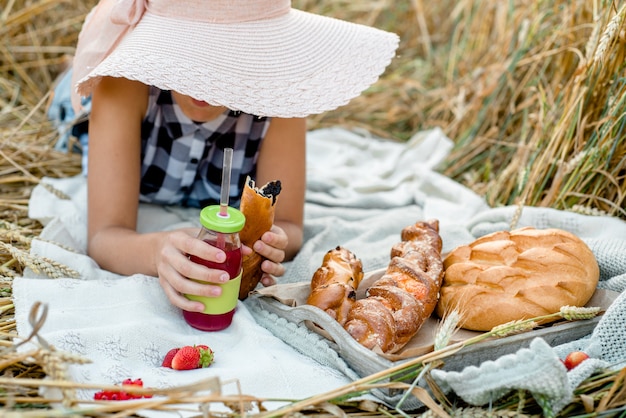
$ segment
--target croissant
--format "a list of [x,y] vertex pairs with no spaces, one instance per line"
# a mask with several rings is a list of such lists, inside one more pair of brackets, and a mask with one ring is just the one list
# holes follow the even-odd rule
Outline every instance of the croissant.
[[[279,180],[269,182],[261,187],[256,187],[254,180],[248,176],[244,185],[241,198],[240,210],[244,215],[246,219],[245,225],[239,234],[241,242],[245,245],[251,248],[256,241],[259,240],[266,231],[270,230],[274,222],[275,206],[282,187]],[[258,284],[263,274],[261,267],[264,258],[254,251],[243,257],[243,271],[239,295],[239,300],[244,300],[248,295]]]
[[323,310],[336,320],[343,326],[347,319],[347,315],[356,298],[356,290],[363,277],[363,270],[361,261],[351,252],[345,248],[338,246],[325,254],[321,265],[315,272],[311,281],[311,292],[307,300],[307,304],[315,306]]
[[370,349],[377,347],[384,353],[394,353],[400,350],[419,330],[425,321],[433,312],[437,303],[442,282],[444,270],[441,253],[442,243],[438,230],[438,220],[424,222],[419,222],[403,229],[401,233],[401,241],[392,247],[390,262],[384,274],[369,287],[366,293],[366,297],[356,301],[349,310],[344,328],[357,342]]

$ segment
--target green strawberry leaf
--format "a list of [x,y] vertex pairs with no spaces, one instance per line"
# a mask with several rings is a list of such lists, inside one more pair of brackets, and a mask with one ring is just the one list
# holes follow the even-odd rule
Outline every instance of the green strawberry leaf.
[[214,352],[209,348],[206,349],[198,347],[198,350],[200,354],[199,367],[202,368],[208,367],[213,363],[214,357]]

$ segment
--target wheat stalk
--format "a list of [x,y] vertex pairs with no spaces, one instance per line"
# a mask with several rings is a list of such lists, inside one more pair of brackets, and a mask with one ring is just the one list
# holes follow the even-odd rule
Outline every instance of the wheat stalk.
[[532,330],[539,324],[534,320],[529,321],[527,320],[517,320],[496,326],[489,332],[494,336],[500,338],[521,333]]
[[52,278],[60,278],[62,277],[77,278],[81,276],[77,271],[54,260],[44,257],[36,256],[5,243],[0,242],[0,246],[6,250],[21,264],[32,269],[36,273],[43,273]]
[[572,207],[568,210],[574,213],[577,213],[585,215],[596,216],[608,216],[607,212],[596,208],[588,207],[580,205],[572,205]]
[[449,345],[451,339],[454,334],[458,328],[459,324],[461,320],[461,316],[458,311],[455,309],[446,314],[442,320],[439,324],[437,331],[434,338],[434,350],[437,351]]
[[595,51],[593,58],[593,62],[602,64],[606,61],[609,49],[618,35],[626,15],[626,4],[623,4],[619,10],[611,19],[607,25],[599,41],[597,49]]
[[559,315],[563,318],[569,321],[591,319],[597,315],[600,311],[600,307],[584,307],[568,306],[564,306],[560,308]]
[[585,63],[589,62],[593,59],[598,43],[600,32],[600,20],[599,16],[595,16],[593,20],[593,27],[592,32],[586,44],[585,49]]
[[15,270],[7,267],[3,265],[1,266],[0,267],[0,279],[7,280],[11,280],[16,277],[17,277],[17,274]]
[[21,231],[17,230],[4,230],[6,231],[2,231],[2,237],[6,240],[14,242],[16,241],[23,244],[30,245],[32,240],[32,238],[24,236]]
[[71,199],[67,194],[60,190],[59,190],[50,184],[45,182],[38,183],[48,191],[58,198],[64,200],[69,200]]

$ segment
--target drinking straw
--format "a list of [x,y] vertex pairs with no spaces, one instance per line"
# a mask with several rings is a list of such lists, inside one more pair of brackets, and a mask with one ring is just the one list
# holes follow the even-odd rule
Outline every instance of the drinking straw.
[[[225,148],[224,151],[222,178],[221,188],[220,205],[218,216],[225,218],[228,218],[229,195],[231,174],[233,150],[232,148]],[[225,236],[222,232],[217,232],[217,240],[216,244],[217,248],[225,250],[226,245]]]
[[222,176],[221,190],[220,207],[219,215],[223,217],[227,217],[228,215],[227,209],[229,204],[229,191],[230,187],[231,173],[233,150],[232,148],[224,148],[224,154]]

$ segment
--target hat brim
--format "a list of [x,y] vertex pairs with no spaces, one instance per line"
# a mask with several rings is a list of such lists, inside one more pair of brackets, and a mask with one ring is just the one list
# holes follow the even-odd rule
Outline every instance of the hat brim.
[[210,23],[172,19],[146,12],[139,23],[110,55],[78,83],[78,92],[87,97],[102,76],[120,77],[134,80],[166,90],[172,90],[212,104],[260,116],[283,117],[302,117],[334,109],[345,104],[376,82],[394,56],[399,40],[396,34],[361,25],[293,9],[286,14],[276,18],[233,24]]

